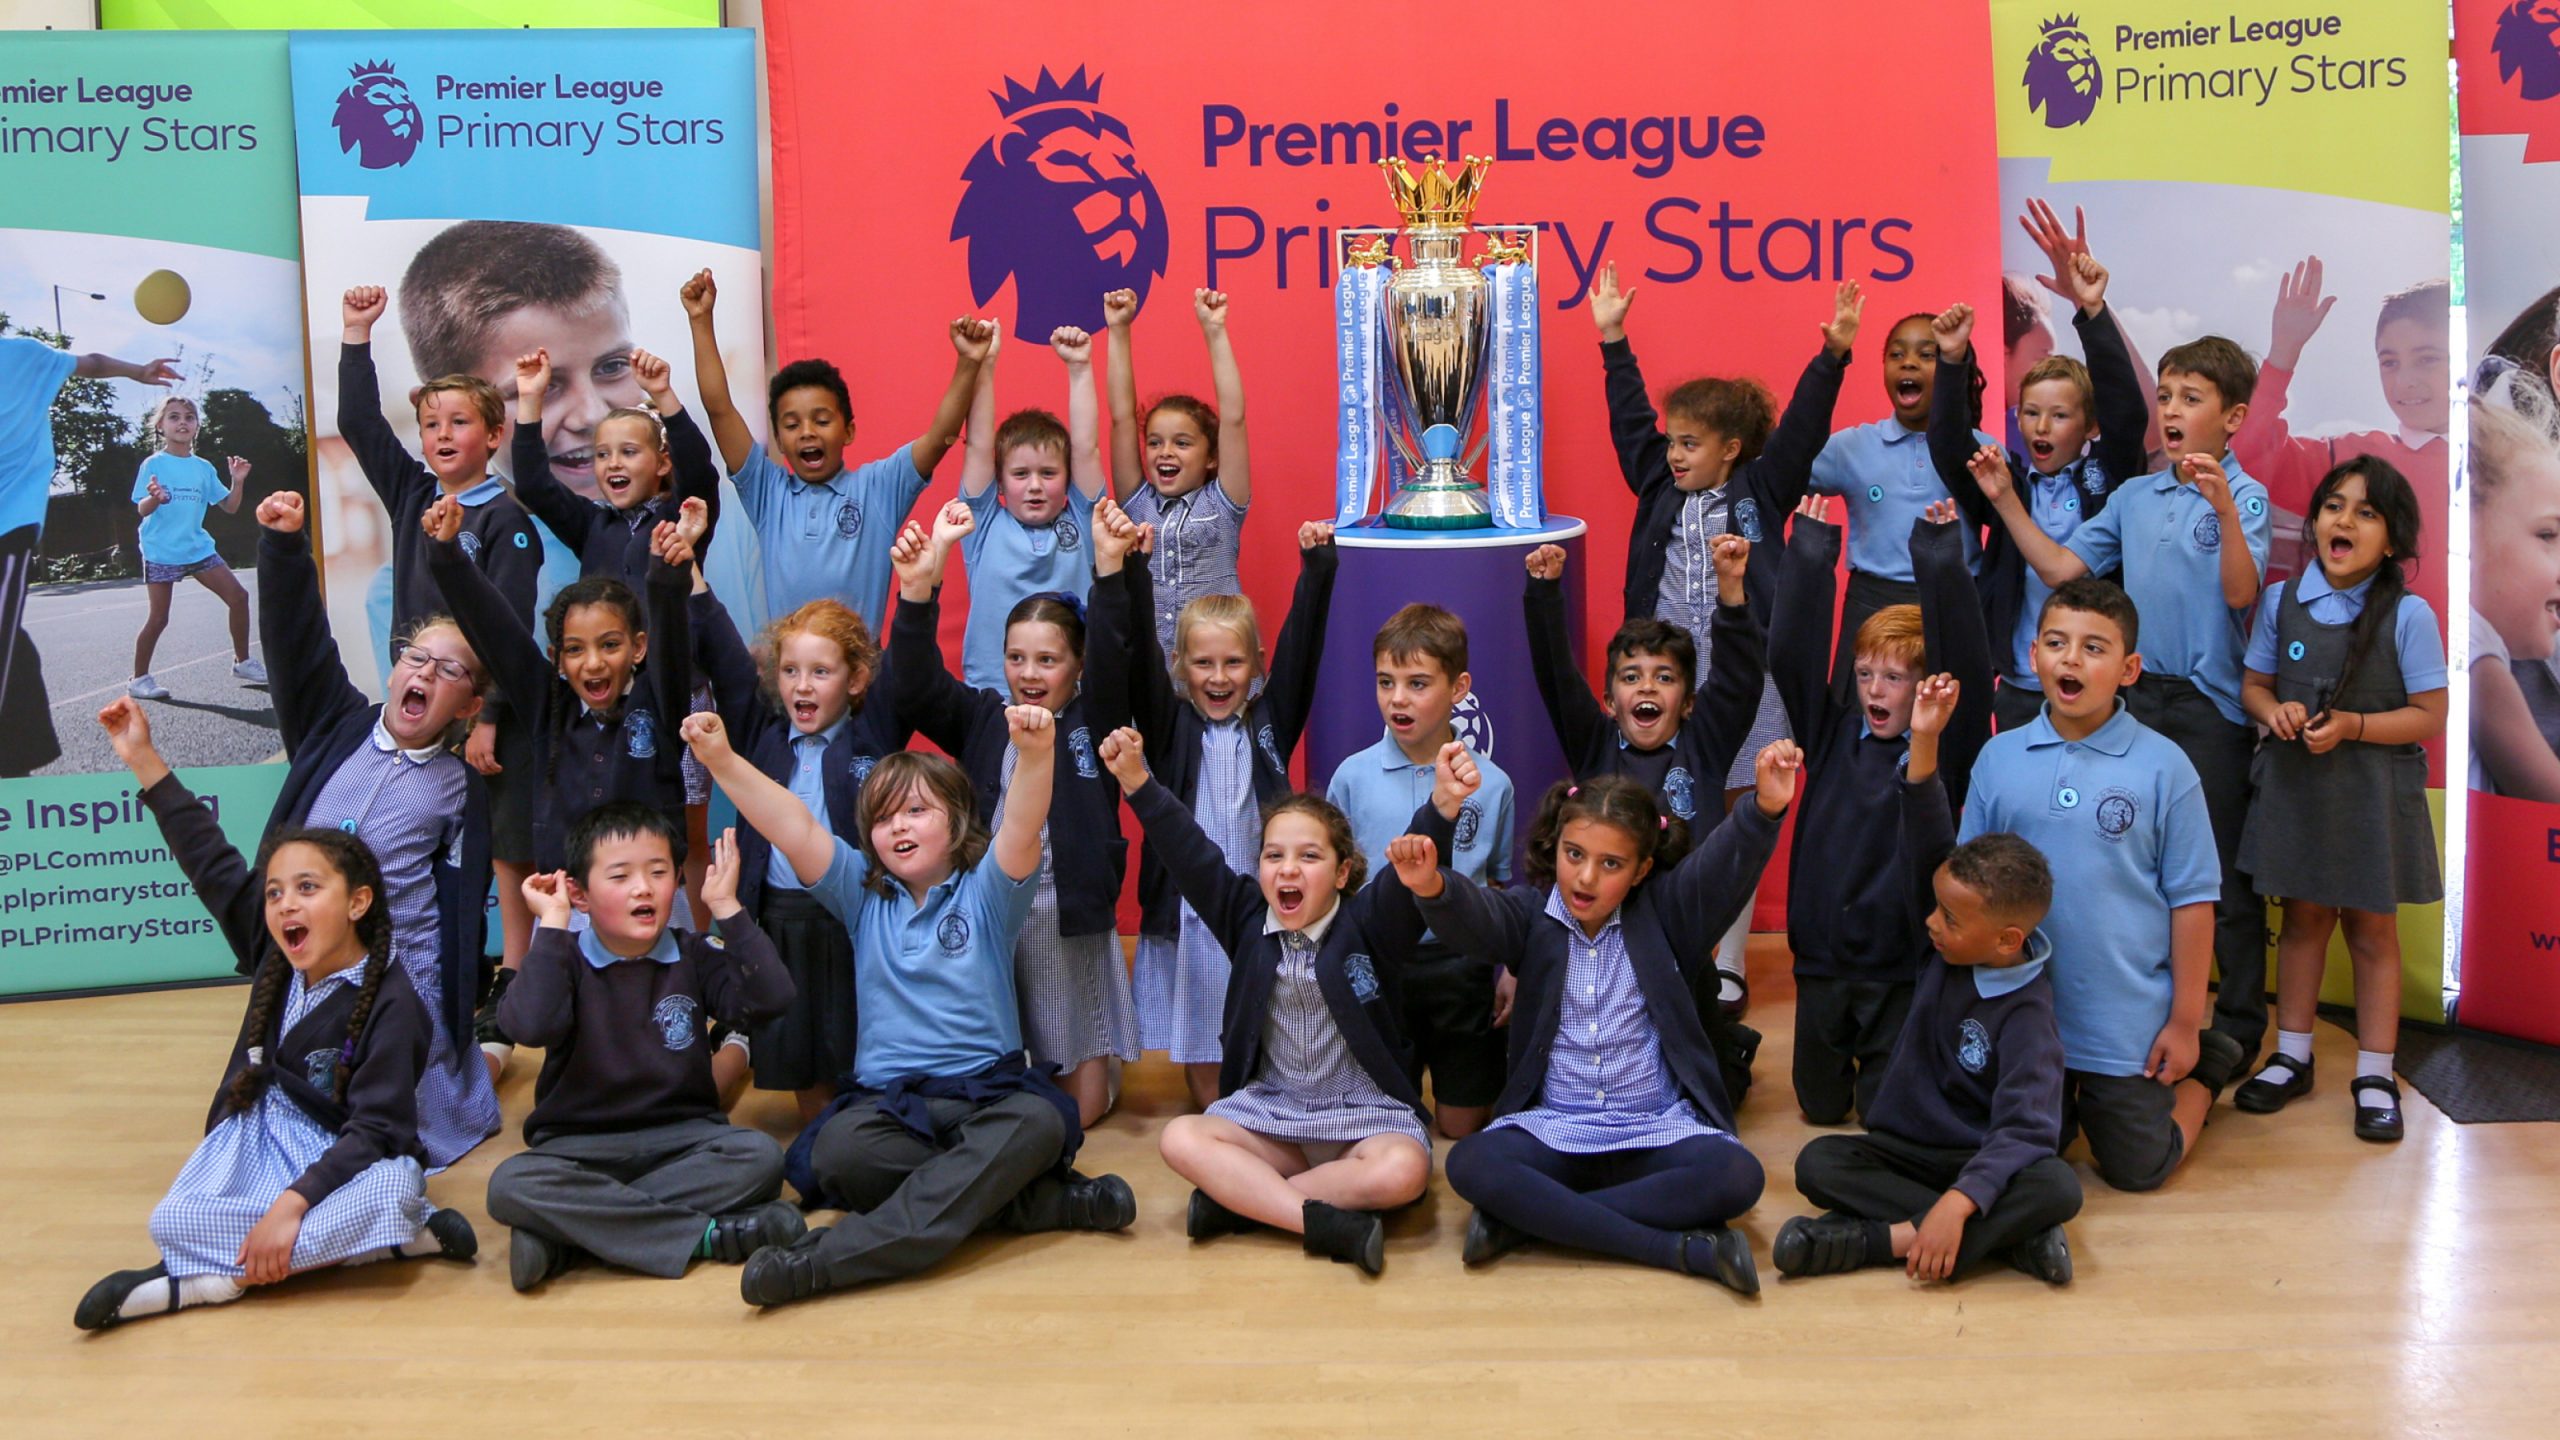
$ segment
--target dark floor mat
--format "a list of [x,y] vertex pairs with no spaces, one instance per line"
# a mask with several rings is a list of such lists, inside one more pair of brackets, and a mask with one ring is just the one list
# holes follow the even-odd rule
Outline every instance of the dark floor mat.
[[2404,1024],[2400,1032],[2396,1060],[2399,1073],[2452,1120],[2462,1124],[2560,1121],[2560,1049],[2458,1028],[2442,1029]]

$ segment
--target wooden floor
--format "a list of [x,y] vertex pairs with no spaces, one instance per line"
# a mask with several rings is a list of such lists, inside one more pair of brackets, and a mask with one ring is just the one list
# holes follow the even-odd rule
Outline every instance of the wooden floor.
[[[1766,1257],[1778,1224],[1803,1208],[1789,1177],[1807,1128],[1788,1096],[1790,992],[1779,940],[1764,936],[1753,954],[1761,1081],[1742,1113],[1744,1136],[1770,1170],[1769,1192],[1745,1220],[1768,1285],[1755,1302],[1676,1275],[1534,1249],[1470,1273],[1457,1260],[1466,1209],[1437,1178],[1424,1202],[1390,1221],[1387,1274],[1373,1282],[1266,1235],[1191,1246],[1179,1229],[1186,1188],[1156,1157],[1154,1134],[1179,1107],[1179,1077],[1159,1062],[1134,1067],[1123,1106],[1087,1143],[1085,1167],[1128,1176],[1142,1208],[1133,1233],[979,1239],[926,1278],[760,1314],[740,1304],[734,1268],[705,1263],[676,1283],[584,1268],[525,1298],[508,1289],[504,1234],[484,1219],[485,1177],[519,1142],[533,1067],[519,1061],[503,1091],[510,1127],[431,1187],[481,1228],[476,1266],[430,1262],[305,1277],[235,1304],[83,1337],[68,1322],[79,1295],[104,1272],[151,1262],[144,1219],[189,1151],[243,996],[234,988],[0,1007],[0,1216],[21,1257],[0,1293],[0,1435],[155,1434],[668,1435],[1795,1434],[2170,1436],[2549,1435],[2560,1404],[2560,1126],[2455,1126],[2409,1091],[2409,1140],[2394,1149],[2355,1142],[2340,1082],[2275,1118],[2219,1110],[2195,1162],[2159,1194],[2119,1195],[2083,1169],[2089,1204],[2070,1229],[2079,1280],[2061,1293],[2006,1270],[1942,1288],[1913,1288],[1894,1270],[1780,1283]],[[788,1102],[751,1094],[739,1117],[785,1135]],[[2322,1025],[2322,1076],[2351,1074],[2351,1041]]]

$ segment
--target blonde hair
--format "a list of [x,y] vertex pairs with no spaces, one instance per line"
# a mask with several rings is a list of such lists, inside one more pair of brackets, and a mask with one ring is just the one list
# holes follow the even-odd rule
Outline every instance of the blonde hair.
[[2538,464],[2546,466],[2560,465],[2560,423],[2555,423],[2554,404],[2537,386],[2515,386],[2506,405],[2475,395],[2469,403],[2470,419],[2467,482],[2484,501],[2502,492],[2510,481]]
[[184,405],[196,416],[201,427],[203,415],[202,409],[194,399],[188,396],[172,394],[164,397],[149,410],[144,423],[146,432],[155,444],[162,443],[160,431],[165,415],[173,405]]
[[2026,371],[2020,381],[2020,393],[2037,384],[2049,381],[2064,381],[2076,387],[2080,395],[2080,403],[2084,409],[2094,406],[2094,385],[2088,370],[2081,361],[2065,355],[2051,355],[2037,362]]
[[434,378],[414,388],[409,397],[414,410],[422,412],[427,398],[441,392],[461,395],[492,431],[504,429],[505,409],[503,398],[493,384],[478,375],[454,373]]
[[1259,674],[1263,666],[1263,651],[1256,610],[1249,597],[1213,594],[1197,597],[1184,605],[1175,622],[1175,659],[1178,675],[1181,664],[1188,657],[1194,632],[1202,628],[1221,628],[1233,634],[1241,644],[1255,673]]

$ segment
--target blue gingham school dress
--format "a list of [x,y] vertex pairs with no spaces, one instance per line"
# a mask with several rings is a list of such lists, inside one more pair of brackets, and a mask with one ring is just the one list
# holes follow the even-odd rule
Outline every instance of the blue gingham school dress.
[[[1118,935],[1109,932],[1071,937],[1062,936],[1048,827],[1043,826],[1040,873],[1015,948],[1016,982],[1025,1045],[1031,1062],[1071,1069],[1089,1059],[1108,1055],[1134,1062],[1139,1056],[1139,1024]],[[1008,745],[1002,764],[1002,784],[1009,795],[1020,751]],[[1004,806],[1000,800],[993,824],[1001,826]]]
[[[149,1231],[172,1278],[207,1274],[240,1277],[238,1256],[245,1239],[278,1198],[339,1139],[271,1084],[250,1109],[226,1118],[205,1136],[150,1219]],[[423,1169],[414,1158],[403,1156],[376,1161],[306,1212],[292,1252],[291,1268],[296,1271],[377,1258],[386,1247],[403,1245],[416,1238],[434,1209],[425,1198]],[[289,978],[279,1036],[287,1034],[334,986],[355,983],[363,966],[337,972],[309,988],[299,973]]]
[[[1141,934],[1135,957],[1140,1040],[1146,1050],[1165,1050],[1176,1064],[1217,1064],[1224,1058],[1221,1031],[1231,963],[1219,941],[1186,900],[1180,904],[1178,935],[1171,940]],[[1244,874],[1256,873],[1260,840],[1259,808],[1254,794],[1245,723],[1239,718],[1204,727],[1202,763],[1191,807],[1196,823],[1215,843],[1229,868]]]

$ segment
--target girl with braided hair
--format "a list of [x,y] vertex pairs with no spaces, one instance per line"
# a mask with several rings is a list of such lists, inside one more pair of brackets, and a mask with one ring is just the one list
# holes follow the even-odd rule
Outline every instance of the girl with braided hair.
[[464,1215],[428,1204],[415,1094],[429,1056],[433,1022],[393,951],[386,888],[373,854],[351,832],[324,828],[277,829],[264,842],[253,868],[230,843],[211,810],[176,779],[154,746],[140,702],[122,697],[99,714],[100,724],[137,780],[167,844],[252,980],[249,1004],[200,1144],[149,1221],[160,1263],[110,1275],[93,1286],[75,1310],[75,1325],[87,1331],[194,1305],[220,1304],[304,1270],[392,1258],[473,1258],[477,1239]]

